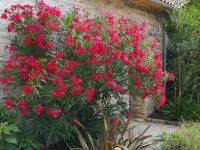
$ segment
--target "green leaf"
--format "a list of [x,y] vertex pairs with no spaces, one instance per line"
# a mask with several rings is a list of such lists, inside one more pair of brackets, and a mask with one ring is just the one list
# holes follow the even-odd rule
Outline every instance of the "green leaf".
[[14,132],[21,132],[17,126],[15,125],[10,125],[10,130]]
[[13,137],[9,137],[11,136],[5,138],[6,142],[14,144],[16,144],[17,146],[18,142],[17,144],[17,139]]
[[34,148],[39,150],[40,148],[40,147],[39,143],[33,143],[30,145]]

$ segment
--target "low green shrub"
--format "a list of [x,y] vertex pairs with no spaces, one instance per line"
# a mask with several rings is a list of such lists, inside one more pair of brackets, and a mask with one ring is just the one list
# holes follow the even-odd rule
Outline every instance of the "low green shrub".
[[37,142],[36,141],[34,137],[28,136],[26,134],[24,130],[23,132],[23,125],[11,124],[7,122],[1,122],[0,125],[0,150],[39,150],[41,148],[41,144]]
[[158,111],[162,112],[164,115],[165,119],[169,120],[178,121],[184,120],[187,121],[196,121],[200,120],[200,104],[195,101],[191,100],[192,101],[184,100],[176,100],[172,102],[168,104],[167,104]]
[[19,117],[17,116],[13,116],[12,113],[8,112],[4,109],[3,108],[1,102],[0,104],[0,150],[39,150],[41,146],[41,144],[37,142],[34,136],[29,136],[28,137],[27,132],[24,128],[24,124],[20,123],[21,121]]
[[200,148],[200,142],[199,144],[200,138],[200,125],[197,123],[183,123],[176,132],[171,134],[163,133],[161,137],[164,141],[158,149],[161,150],[199,150]]
[[14,124],[10,125],[6,122],[5,123],[1,123],[0,126],[0,149],[3,150],[5,149],[10,150],[15,148],[15,150],[18,144],[17,137],[17,133],[21,132],[20,131],[19,128],[15,125]]

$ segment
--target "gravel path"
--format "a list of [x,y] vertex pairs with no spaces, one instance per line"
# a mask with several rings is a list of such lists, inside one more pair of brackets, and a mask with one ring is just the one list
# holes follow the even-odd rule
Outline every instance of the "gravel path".
[[[146,131],[145,135],[152,135],[152,138],[145,141],[149,141],[148,142],[153,140],[154,139],[158,139],[160,135],[164,132],[168,133],[172,133],[176,131],[178,127],[173,125],[168,125],[159,123],[145,122],[146,121],[139,122],[133,121],[130,123],[130,127],[131,127],[135,126],[134,131],[136,133],[142,133],[150,124],[150,128]],[[151,150],[159,145],[160,144],[155,144],[149,148],[145,149],[147,150]]]
[[135,126],[135,131],[136,131],[140,133],[146,128],[150,125],[150,127],[147,131],[145,135],[153,135],[151,136],[156,137],[162,134],[162,132],[172,133],[172,132],[176,131],[177,127],[178,126],[168,125],[158,123],[146,122],[145,121],[141,122],[136,122],[134,121],[130,123],[130,126],[134,126],[133,125]]

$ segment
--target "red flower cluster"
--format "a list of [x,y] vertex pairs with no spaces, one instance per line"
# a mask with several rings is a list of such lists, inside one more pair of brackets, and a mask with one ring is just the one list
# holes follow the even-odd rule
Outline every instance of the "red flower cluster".
[[81,87],[80,83],[82,83],[82,79],[81,78],[74,75],[73,75],[70,79],[72,83],[72,87],[73,87],[71,91],[70,90],[70,94],[75,95],[79,95],[81,92],[83,88]]
[[62,111],[60,108],[56,110],[51,108],[51,109],[48,110],[47,113],[48,116],[54,119],[56,119],[61,115]]
[[65,95],[66,91],[68,88],[68,86],[63,83],[62,78],[58,77],[54,77],[56,78],[50,81],[53,83],[58,84],[58,89],[56,90],[51,90],[50,92],[52,97],[58,97],[63,98]]
[[43,109],[41,105],[36,106],[34,108],[34,112],[37,116],[41,115]]
[[48,23],[47,21],[45,25],[50,28],[50,29],[54,31],[58,31],[58,24],[50,21],[48,21]]
[[29,95],[32,93],[32,87],[28,86],[29,85],[25,85],[21,87],[21,88],[24,93],[24,94]]
[[114,81],[111,76],[112,76],[112,72],[110,71],[108,71],[106,76],[106,80],[105,85],[107,87],[112,87],[114,83]]
[[9,98],[6,98],[4,102],[4,107],[9,110],[10,109],[14,108],[15,106],[16,108],[16,104],[12,102]]
[[88,102],[92,102],[93,97],[95,93],[95,88],[93,87],[90,89],[86,88],[84,92],[83,91],[83,96]]
[[93,81],[100,80],[103,78],[103,74],[101,73],[95,74],[97,73],[93,73],[92,75],[92,79]]
[[[12,69],[17,68],[17,72],[24,80],[26,82],[35,78],[40,74],[41,70],[41,66],[37,60],[32,56],[24,56],[16,55],[14,61],[17,61],[10,67],[14,67]],[[9,70],[11,69],[8,69],[8,71]],[[10,73],[9,71],[7,72]]]
[[52,60],[51,60],[48,62],[47,63],[45,67],[48,72],[52,74],[55,74],[57,70],[58,67],[57,66],[56,62]]
[[134,83],[132,84],[136,87],[140,88],[141,87],[140,78],[139,80],[139,75],[137,73],[134,78]]
[[37,13],[38,18],[39,16],[39,21],[46,20],[47,20],[52,17],[55,18],[60,17],[61,13],[60,15],[60,11],[59,9],[55,7],[51,7],[45,4],[43,0],[40,0],[39,7],[39,11]]
[[111,89],[115,92],[120,91],[122,89],[121,85],[117,84],[118,85],[116,85]]
[[0,78],[0,83],[5,84],[13,80],[13,77],[10,75]]
[[22,99],[18,100],[18,108],[20,112],[21,115],[23,116],[27,116],[29,111],[28,103],[25,99]]
[[119,122],[119,118],[115,117],[111,118],[110,121],[111,123],[115,123]]

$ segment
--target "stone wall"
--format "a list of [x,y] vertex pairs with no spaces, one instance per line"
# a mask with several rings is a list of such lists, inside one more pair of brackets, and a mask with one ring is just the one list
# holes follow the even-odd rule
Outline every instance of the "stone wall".
[[[83,11],[86,11],[93,15],[103,12],[109,12],[113,13],[116,17],[123,16],[131,20],[133,20],[140,24],[143,22],[147,23],[146,37],[150,39],[156,39],[158,42],[157,50],[161,53],[162,53],[163,47],[163,32],[162,25],[163,13],[155,9],[149,9],[142,6],[142,4],[137,3],[132,0],[46,0],[45,2],[50,5],[59,7],[62,11],[62,12],[66,12],[69,10],[74,8],[74,6],[79,8]],[[8,22],[4,21],[5,20],[0,20],[0,62],[4,61],[7,55],[6,54],[4,50],[5,44],[9,42],[8,40],[11,35],[9,35],[6,31],[6,26]],[[151,111],[150,107],[148,105],[152,106],[150,100],[145,103],[139,103],[133,102],[130,97],[130,106],[133,106],[132,110],[139,110],[135,112],[141,117],[145,117],[148,113],[147,112]],[[1,0],[0,3],[0,14],[1,14],[5,8],[9,8],[12,4],[20,3],[18,4],[34,4],[35,0]],[[0,92],[0,99],[2,95]]]

